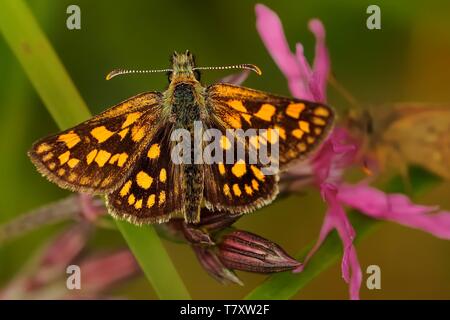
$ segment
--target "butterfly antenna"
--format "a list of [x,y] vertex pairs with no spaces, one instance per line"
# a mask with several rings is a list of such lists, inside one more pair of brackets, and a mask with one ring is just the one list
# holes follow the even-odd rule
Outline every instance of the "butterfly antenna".
[[263,74],[262,73],[261,69],[257,66],[252,64],[240,64],[238,65],[225,66],[215,67],[196,67],[192,69],[195,70],[222,70],[237,69],[241,69],[250,70],[258,74],[259,75]]
[[146,74],[151,73],[170,72],[174,70],[170,69],[166,69],[146,70],[133,70],[119,69],[115,69],[108,73],[106,77],[106,80],[109,80],[117,76],[127,74]]

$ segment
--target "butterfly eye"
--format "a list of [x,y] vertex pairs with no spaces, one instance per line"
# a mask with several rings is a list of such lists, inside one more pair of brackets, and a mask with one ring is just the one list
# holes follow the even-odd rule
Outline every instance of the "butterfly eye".
[[172,81],[172,77],[173,73],[172,71],[168,71],[167,74],[168,79],[169,83]]
[[195,70],[193,71],[194,73],[195,78],[198,82],[199,80],[200,82],[201,74],[199,70]]

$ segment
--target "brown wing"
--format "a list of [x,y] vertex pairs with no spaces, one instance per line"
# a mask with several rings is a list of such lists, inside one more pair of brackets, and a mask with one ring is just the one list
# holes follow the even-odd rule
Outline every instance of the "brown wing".
[[[276,196],[278,192],[278,170],[270,170],[270,163],[263,163],[258,156],[252,158],[251,153],[256,151],[253,138],[258,138],[258,136],[252,135],[244,137],[235,132],[231,132],[219,122],[213,119],[205,126],[209,129],[217,129],[216,133],[208,137],[204,147],[204,175],[205,179],[204,196],[206,207],[211,210],[225,211],[234,214],[241,214],[250,212],[271,202]],[[270,152],[266,155],[270,158]]]
[[154,134],[156,128],[155,124],[159,122],[161,114],[161,93],[150,92],[141,94],[129,99],[74,127],[57,134],[47,137],[36,142],[28,154],[32,161],[40,172],[51,181],[66,189],[91,193],[106,193],[116,188],[127,176],[129,171],[133,166]]
[[[206,104],[215,118],[215,121],[225,128],[240,129],[246,130],[251,128],[258,129],[276,129],[279,136],[279,158],[280,168],[284,169],[295,160],[303,158],[316,148],[327,136],[334,122],[334,113],[332,109],[324,104],[269,94],[264,92],[228,84],[216,84],[208,87]],[[259,137],[260,143],[265,143],[265,137]]]
[[170,141],[170,135],[172,130],[172,126],[168,125],[157,132],[140,158],[136,163],[129,175],[119,187],[113,192],[107,196],[107,205],[110,213],[117,218],[124,219],[136,224],[151,223],[160,223],[165,222],[174,217],[182,217],[182,210],[184,206],[184,196],[181,190],[182,184],[182,178],[180,165],[176,165],[171,159],[171,152],[172,144]]

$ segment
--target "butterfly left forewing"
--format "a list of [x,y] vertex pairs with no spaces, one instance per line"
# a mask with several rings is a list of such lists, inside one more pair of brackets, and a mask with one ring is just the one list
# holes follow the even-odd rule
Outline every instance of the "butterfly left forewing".
[[[293,163],[296,159],[302,159],[318,147],[327,136],[334,123],[334,112],[330,107],[324,104],[291,98],[283,97],[243,87],[220,83],[208,87],[206,104],[215,119],[221,126],[232,129],[261,129],[276,130],[279,141],[279,162],[282,169]],[[267,143],[267,137],[260,136],[259,143]]]
[[39,171],[51,181],[57,183],[60,187],[72,190],[93,193],[106,193],[115,188],[125,178],[153,134],[161,115],[161,98],[159,93],[144,93],[129,99],[74,127],[37,141],[29,152],[29,156]]

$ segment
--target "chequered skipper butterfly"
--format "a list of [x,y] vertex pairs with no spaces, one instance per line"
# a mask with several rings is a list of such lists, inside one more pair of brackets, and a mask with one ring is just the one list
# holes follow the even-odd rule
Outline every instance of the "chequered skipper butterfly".
[[[148,92],[137,95],[72,128],[37,141],[28,153],[32,161],[44,176],[61,187],[75,191],[96,194],[106,194],[109,212],[114,216],[135,223],[162,223],[176,217],[183,217],[188,223],[197,223],[200,219],[200,209],[204,204],[208,209],[223,211],[233,215],[246,213],[271,202],[278,193],[278,174],[266,175],[262,173],[261,164],[232,163],[202,164],[174,164],[169,156],[173,143],[169,138],[172,131],[178,128],[192,130],[194,121],[201,121],[206,128],[216,128],[225,134],[226,129],[258,129],[277,130],[280,169],[284,169],[295,160],[302,159],[323,141],[333,123],[334,114],[331,108],[323,104],[279,96],[235,85],[220,83],[204,87],[199,81],[199,69],[208,69],[196,67],[193,56],[188,52],[182,54],[174,53],[172,57],[172,68],[168,70],[170,84],[165,92]],[[256,148],[261,144],[275,143],[269,136],[256,136],[251,143]],[[253,65],[240,65],[240,67],[260,71]],[[223,143],[223,152],[227,148],[227,143]]]

